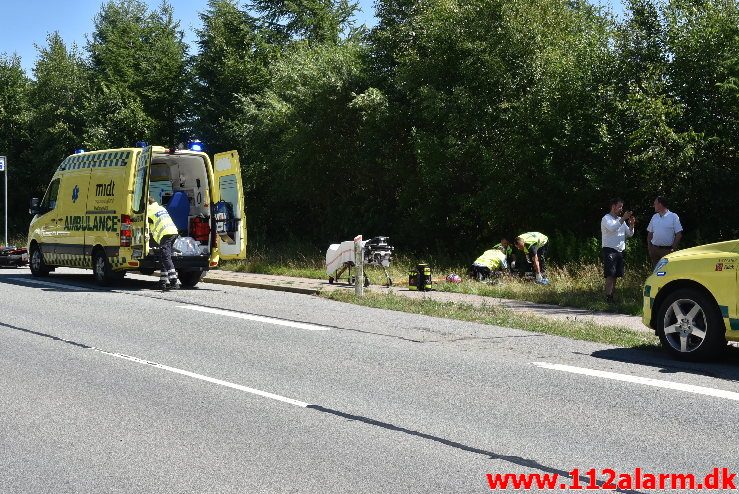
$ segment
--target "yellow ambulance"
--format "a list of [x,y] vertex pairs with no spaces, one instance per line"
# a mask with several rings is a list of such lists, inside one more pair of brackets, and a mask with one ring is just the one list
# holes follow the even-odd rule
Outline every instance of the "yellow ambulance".
[[246,236],[246,220],[244,212],[244,196],[238,152],[234,151],[216,154],[212,162],[199,143],[185,149],[169,149],[159,146],[149,146],[76,153],[66,158],[57,168],[42,200],[32,199],[30,213],[34,215],[29,228],[28,249],[31,271],[34,276],[46,276],[58,266],[91,268],[97,282],[106,285],[122,279],[128,270],[150,274],[159,268],[158,247],[150,241],[146,210],[149,196],[168,209],[178,228],[180,237],[175,245],[173,260],[182,284],[189,287],[195,286],[207,270],[217,267],[221,260],[245,258]]
[[678,358],[689,360],[703,360],[717,357],[726,346],[727,341],[739,341],[739,240],[731,240],[677,251],[669,254],[658,262],[652,274],[645,282],[643,294],[643,322],[655,331],[665,349]]

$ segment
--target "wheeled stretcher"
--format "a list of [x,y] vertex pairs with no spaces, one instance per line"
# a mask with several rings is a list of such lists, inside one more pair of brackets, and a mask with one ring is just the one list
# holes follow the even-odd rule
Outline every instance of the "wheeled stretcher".
[[[347,282],[352,285],[356,283],[355,277],[351,273],[351,268],[355,266],[354,249],[354,241],[350,240],[335,244],[331,244],[326,253],[326,268],[329,284],[337,282],[346,271],[347,275]],[[387,243],[388,237],[379,236],[362,242],[363,262],[365,266],[378,266],[383,268],[386,280],[386,286],[392,286],[392,280],[387,270],[390,265],[394,248]],[[370,281],[365,271],[364,280],[364,285],[369,287]]]

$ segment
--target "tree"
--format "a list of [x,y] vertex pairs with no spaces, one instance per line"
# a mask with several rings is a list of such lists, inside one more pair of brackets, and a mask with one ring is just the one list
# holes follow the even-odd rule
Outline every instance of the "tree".
[[26,156],[29,187],[32,193],[39,194],[44,190],[56,168],[63,159],[82,145],[85,125],[85,105],[89,97],[88,71],[75,45],[68,49],[59,34],[55,32],[49,35],[45,46],[37,46],[39,55],[33,69],[35,80],[31,85],[29,99],[32,109],[30,129],[33,140]]
[[364,66],[361,46],[350,42],[336,46],[331,44],[298,46],[272,66],[272,78],[268,89],[257,95],[241,97],[241,116],[227,127],[234,140],[240,140],[242,149],[247,149],[249,157],[246,182],[252,186],[251,203],[256,211],[264,211],[264,229],[273,235],[287,231],[302,238],[315,240],[335,237],[368,226],[377,212],[374,190],[381,183],[363,163],[358,136],[362,112],[372,105],[364,91]]
[[231,148],[236,144],[229,141],[223,130],[225,125],[234,120],[238,112],[238,95],[246,97],[260,93],[269,83],[268,65],[277,52],[269,43],[257,26],[257,20],[238,8],[233,0],[210,0],[207,11],[200,15],[204,27],[197,32],[200,51],[193,59],[192,80],[193,105],[195,116],[194,133],[214,151],[223,151]]
[[357,3],[346,0],[253,0],[250,7],[260,14],[260,19],[265,28],[275,33],[284,44],[296,39],[303,39],[313,43],[338,43],[343,33],[352,28],[354,16],[357,9]]
[[679,180],[673,181],[672,192],[676,209],[684,211],[686,230],[701,231],[701,235],[710,238],[735,236],[739,231],[739,220],[724,216],[725,198],[735,195],[739,184],[739,160],[737,156],[739,117],[735,110],[736,92],[734,83],[739,52],[739,8],[735,1],[727,2],[718,0],[702,1],[675,0],[666,5],[666,38],[671,57],[668,73],[670,91],[681,105],[683,112],[675,124],[676,131],[695,134],[694,150],[690,160],[684,162],[675,170]]
[[29,176],[23,162],[22,157],[26,152],[30,144],[29,123],[31,115],[29,101],[30,80],[22,69],[20,58],[15,55],[9,56],[3,53],[0,57],[0,155],[8,156],[8,185],[9,223],[8,228],[11,233],[16,232],[27,226],[25,222],[25,212],[29,197],[28,180]]
[[[88,42],[87,49],[90,56],[94,93],[89,111],[92,121],[88,134],[88,140],[104,147],[132,145],[140,139],[172,146],[184,137],[189,123],[185,120],[189,101],[187,93],[187,51],[178,22],[174,21],[170,5],[164,0],[156,11],[150,12],[141,0],[111,0],[104,4],[95,18],[95,30]],[[118,108],[125,114],[109,118],[109,111]]]

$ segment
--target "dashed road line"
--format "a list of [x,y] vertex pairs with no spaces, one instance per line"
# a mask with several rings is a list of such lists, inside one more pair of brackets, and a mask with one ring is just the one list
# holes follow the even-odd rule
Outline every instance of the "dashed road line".
[[201,306],[191,305],[180,305],[176,307],[190,310],[224,316],[260,322],[269,324],[313,331],[329,331],[331,327],[308,323],[294,321],[272,317],[245,313]]
[[618,381],[638,384],[661,388],[726,399],[735,401],[739,401],[739,393],[725,390],[656,379],[632,375],[611,372],[567,365],[542,362],[533,362],[533,365],[541,368],[560,371]]

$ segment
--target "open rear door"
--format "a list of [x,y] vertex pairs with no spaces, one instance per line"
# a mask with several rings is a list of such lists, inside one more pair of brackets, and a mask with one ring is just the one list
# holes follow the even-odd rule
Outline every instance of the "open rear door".
[[[134,171],[133,189],[131,191],[131,195],[132,199],[131,208],[133,215],[130,219],[131,223],[130,227],[132,231],[131,247],[133,251],[132,256],[133,260],[139,260],[147,256],[149,251],[148,232],[148,228],[146,216],[146,209],[148,205],[148,193],[149,171],[152,155],[152,147],[147,145],[141,152],[137,154],[133,163]],[[121,225],[123,230],[124,225]]]
[[230,204],[234,217],[233,228],[225,235],[216,235],[218,239],[218,247],[221,259],[227,260],[232,259],[246,259],[246,220],[244,210],[244,196],[239,157],[237,151],[229,151],[214,155],[214,171],[213,204],[223,201]]

